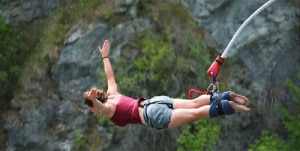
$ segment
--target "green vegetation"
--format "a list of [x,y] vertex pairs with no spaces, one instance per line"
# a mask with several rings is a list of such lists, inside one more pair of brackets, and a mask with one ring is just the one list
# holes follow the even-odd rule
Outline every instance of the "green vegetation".
[[290,145],[297,150],[299,150],[300,148],[299,140],[300,140],[300,100],[300,88],[293,84],[294,83],[290,80],[287,80],[286,84],[290,87],[290,91],[294,94],[296,98],[296,102],[297,106],[296,113],[291,113],[285,108],[279,105],[278,106],[279,111],[282,113],[283,123],[285,127],[288,131],[290,140],[291,140]]
[[271,151],[269,150],[276,151],[291,151],[291,150],[287,144],[276,134],[275,133],[271,134],[267,131],[262,131],[262,138],[260,140],[256,140],[254,144],[253,143],[248,151]]
[[114,133],[117,127],[118,126],[116,126],[107,118],[101,115],[99,115],[97,116],[98,122],[98,124],[104,127],[108,128],[108,129],[110,133]]
[[289,87],[291,92],[295,95],[297,107],[296,112],[294,113],[289,112],[288,110],[279,104],[277,104],[277,108],[280,112],[282,117],[283,123],[284,126],[289,133],[288,135],[289,139],[290,140],[284,140],[281,138],[275,133],[271,133],[267,131],[262,131],[262,138],[258,140],[256,140],[254,144],[251,145],[249,151],[267,151],[271,150],[286,151],[296,151],[300,149],[300,143],[299,145],[300,135],[300,112],[299,114],[300,108],[300,88],[295,85],[291,80],[287,80],[287,82],[286,82]]
[[[177,90],[176,95],[183,95],[178,93],[187,92],[192,86],[201,89],[206,87],[209,83],[199,83],[208,79],[204,74],[200,77],[200,73],[204,73],[210,64],[208,50],[203,43],[201,31],[195,25],[187,10],[182,7],[178,4],[170,3],[162,1],[157,5],[154,0],[147,4],[147,16],[149,16],[154,26],[149,30],[139,34],[130,41],[133,41],[122,49],[138,50],[138,54],[134,60],[128,60],[128,58],[120,58],[116,64],[114,64],[114,68],[121,92],[133,96],[152,96],[156,95],[169,94],[170,88],[173,88],[172,91]],[[197,82],[201,86],[194,86]],[[137,86],[142,88],[137,89]]]
[[[154,37],[153,33],[149,32],[143,34],[138,44],[141,49],[140,56],[131,63],[129,71],[130,75],[126,78],[124,77],[120,79],[121,85],[124,85],[126,91],[136,91],[136,86],[140,86],[145,87],[140,90],[146,91],[147,88],[148,92],[149,90],[151,95],[156,95],[166,93],[170,87],[167,86],[170,79],[169,73],[170,73],[174,70],[176,62],[174,51],[172,51],[172,46],[169,40],[170,35],[166,32],[165,36],[158,37]],[[147,92],[140,92],[143,94],[150,94]],[[166,39],[160,38],[162,37],[166,37]],[[158,84],[160,85],[158,89]]]
[[0,68],[0,85],[1,83],[0,92],[0,97],[1,111],[6,109],[9,105],[9,101],[13,95],[14,89],[18,88],[18,80],[20,77],[22,72],[23,64],[27,57],[29,57],[31,53],[31,49],[35,46],[30,43],[36,41],[36,37],[32,36],[28,41],[30,31],[24,27],[20,27],[20,29],[16,29],[10,24],[6,24],[3,17],[0,15],[0,63],[1,61]]
[[[209,63],[207,56],[207,50],[201,42],[200,39],[190,40],[185,50],[175,50],[171,40],[172,35],[168,27],[163,33],[159,34],[149,31],[140,34],[138,38],[139,40],[128,45],[129,49],[135,49],[140,50],[137,58],[132,61],[126,61],[121,59],[118,63],[114,65],[118,82],[123,93],[135,96],[139,95],[146,96],[151,96],[164,94],[168,94],[171,88],[180,89],[180,93],[188,90],[191,86],[196,87],[193,82],[201,81],[205,81],[206,79],[205,75],[199,77],[199,73],[204,72]],[[195,62],[189,58],[197,59],[200,62]],[[191,77],[188,79],[184,79],[181,77]],[[206,87],[208,83],[207,83],[201,87]],[[142,88],[140,89],[136,89],[137,86]],[[105,79],[104,78],[102,82],[103,84]],[[124,67],[126,63],[126,69]]]
[[75,134],[75,146],[77,149],[81,149],[85,146],[85,142],[84,141],[81,133],[78,129]]
[[0,93],[1,98],[5,97],[4,96],[8,91],[8,87],[10,86],[9,82],[11,79],[9,78],[13,77],[12,80],[14,80],[16,79],[18,74],[17,75],[18,70],[19,70],[15,64],[16,52],[16,44],[12,45],[7,44],[12,42],[10,41],[14,40],[12,39],[11,36],[13,32],[13,28],[9,25],[4,23],[4,19],[1,15],[0,20],[0,59],[1,63],[0,68],[0,82],[1,86]]
[[50,13],[49,17],[44,19],[38,20],[33,23],[33,28],[37,30],[41,30],[40,41],[35,43],[35,49],[31,50],[32,55],[30,56],[30,60],[27,64],[24,73],[25,77],[22,77],[21,81],[23,88],[26,88],[28,84],[28,79],[34,77],[34,79],[41,77],[48,71],[51,66],[57,62],[60,52],[62,49],[64,40],[66,39],[69,33],[68,32],[73,24],[77,23],[80,27],[84,29],[89,25],[85,23],[88,22],[91,24],[95,23],[101,20],[110,20],[111,16],[104,15],[111,12],[106,8],[111,8],[113,1],[102,2],[98,0],[85,1],[83,0],[75,0],[71,2],[67,1],[62,1],[56,11]]
[[182,151],[191,150],[191,151],[198,150],[214,150],[214,146],[219,138],[220,131],[220,127],[216,120],[214,119],[202,119],[204,120],[199,120],[185,126],[184,127],[182,132],[177,140],[178,144],[178,151]]
[[150,13],[150,6],[155,4],[157,1],[158,0],[146,0],[148,1],[142,0],[137,0],[137,4],[136,4],[137,6],[137,10],[139,15],[148,15],[146,14]]

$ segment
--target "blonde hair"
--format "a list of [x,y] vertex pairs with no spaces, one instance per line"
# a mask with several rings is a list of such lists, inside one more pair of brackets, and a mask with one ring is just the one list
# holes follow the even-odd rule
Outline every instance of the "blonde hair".
[[[105,103],[107,101],[108,97],[108,96],[106,92],[95,87],[93,87],[88,91],[85,92],[89,92],[93,89],[96,89],[97,91],[97,100],[98,100],[103,103]],[[83,95],[84,100],[84,104],[89,105],[87,106],[93,107],[93,105],[92,101],[85,97],[85,95]]]

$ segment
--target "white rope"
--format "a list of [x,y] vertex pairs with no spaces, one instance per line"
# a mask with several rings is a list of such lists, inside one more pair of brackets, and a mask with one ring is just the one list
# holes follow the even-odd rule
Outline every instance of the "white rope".
[[236,39],[237,37],[246,25],[258,14],[264,9],[276,0],[270,0],[268,1],[263,5],[259,8],[246,19],[243,23],[238,29],[234,35],[233,36],[229,43],[225,49],[221,56],[222,58],[226,58],[229,50],[231,47],[233,43]]

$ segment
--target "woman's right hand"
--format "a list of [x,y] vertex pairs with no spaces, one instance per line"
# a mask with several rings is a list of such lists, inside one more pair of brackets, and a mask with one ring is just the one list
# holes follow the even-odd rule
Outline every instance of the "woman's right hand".
[[87,106],[91,112],[92,111],[93,113],[100,114],[101,114],[101,111],[98,109],[96,104],[98,103],[102,104],[101,103],[98,99],[97,101],[97,90],[98,89],[94,88],[89,92],[86,92],[84,93],[85,97],[91,101],[92,101],[93,105],[91,106]]
[[84,93],[85,97],[94,102],[97,98],[97,90],[93,88],[90,92],[86,92]]

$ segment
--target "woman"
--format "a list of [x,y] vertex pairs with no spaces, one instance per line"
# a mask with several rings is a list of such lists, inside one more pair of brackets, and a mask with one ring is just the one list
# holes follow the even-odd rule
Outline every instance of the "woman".
[[107,92],[94,88],[84,93],[84,102],[91,111],[97,114],[101,114],[107,117],[115,124],[119,126],[124,126],[127,124],[140,124],[149,126],[157,129],[177,127],[202,118],[215,117],[225,114],[226,115],[232,114],[236,111],[247,111],[251,110],[246,105],[250,101],[245,97],[229,91],[222,94],[214,93],[211,95],[202,95],[192,100],[172,98],[165,96],[156,96],[150,99],[138,98],[140,99],[134,99],[126,96],[119,93],[111,64],[109,59],[110,45],[110,41],[105,40],[102,49],[99,45],[98,48],[103,60],[105,73],[107,78],[108,86]]

